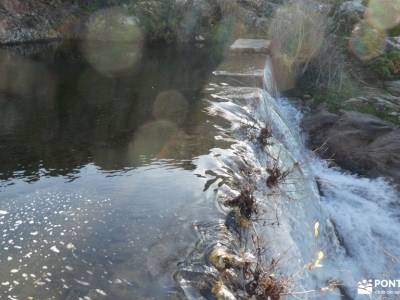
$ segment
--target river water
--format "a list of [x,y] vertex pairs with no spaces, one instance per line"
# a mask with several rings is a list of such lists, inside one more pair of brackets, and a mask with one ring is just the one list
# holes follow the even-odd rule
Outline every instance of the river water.
[[28,299],[80,299],[85,297],[115,299],[161,299],[173,297],[176,288],[172,275],[178,263],[196,240],[191,223],[199,216],[216,217],[209,195],[203,191],[206,179],[194,172],[196,157],[208,153],[209,149],[223,143],[214,142],[213,127],[208,124],[208,116],[204,113],[200,93],[218,62],[217,55],[211,56],[208,50],[197,48],[146,50],[140,64],[121,73],[106,76],[88,64],[76,45],[30,45],[23,47],[6,49],[1,51],[0,66],[8,75],[2,74],[0,101],[0,224],[2,233],[0,259],[0,299]]
[[[292,275],[293,283],[286,298],[315,299],[340,299],[340,292],[348,299],[358,299],[356,293],[357,282],[363,279],[395,279],[400,276],[399,193],[385,180],[360,178],[328,165],[305,148],[305,138],[300,130],[301,108],[288,99],[271,96],[273,83],[267,66],[264,79],[266,90],[233,86],[211,75],[223,58],[206,48],[168,48],[145,51],[139,63],[118,73],[106,74],[88,63],[76,45],[49,47],[36,49],[14,48],[1,50],[0,63],[4,72],[0,79],[0,200],[1,249],[0,299],[216,299],[210,289],[221,277],[220,271],[211,264],[208,255],[215,248],[222,247],[238,254],[253,250],[228,227],[230,211],[222,202],[235,196],[245,187],[251,186],[259,204],[260,219],[254,222],[254,229],[265,241],[265,260],[278,256],[281,260],[278,273]],[[268,170],[275,164],[288,173],[276,187],[267,187]],[[264,126],[272,126],[271,142],[263,147],[253,139]],[[321,288],[335,278],[342,287],[323,294],[306,292]],[[319,266],[309,270],[303,266],[315,263],[319,251],[325,254]],[[226,285],[240,299],[240,288],[226,281]],[[320,233],[315,237],[315,225],[318,221]]]

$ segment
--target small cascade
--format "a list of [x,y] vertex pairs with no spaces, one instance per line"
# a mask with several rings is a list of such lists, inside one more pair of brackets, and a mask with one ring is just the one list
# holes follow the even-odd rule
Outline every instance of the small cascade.
[[[322,195],[321,199],[323,208],[330,218],[343,251],[344,255],[332,258],[335,268],[332,273],[343,282],[348,295],[355,299],[362,299],[362,295],[357,298],[357,282],[366,279],[387,279],[400,278],[400,236],[396,233],[400,226],[400,198],[398,190],[383,178],[372,179],[364,178],[346,172],[336,167],[332,167],[325,161],[316,156],[312,151],[305,150],[311,171],[318,180]],[[303,114],[286,99],[282,98],[278,100],[283,116],[290,121],[290,127],[297,130],[297,134],[301,137],[300,124]],[[302,147],[304,148],[306,137],[302,137]]]
[[[251,295],[262,295],[261,288],[257,286],[255,275],[264,276],[271,286],[267,293],[274,299],[278,299],[285,294],[304,293],[327,285],[330,278],[323,275],[308,274],[304,267],[308,264],[312,267],[322,259],[321,254],[326,247],[323,236],[330,236],[330,240],[335,238],[333,227],[321,212],[320,201],[317,187],[305,162],[300,145],[300,138],[285,121],[279,109],[279,105],[269,92],[275,89],[269,62],[264,54],[263,82],[265,88],[244,86],[236,81],[226,82],[226,74],[219,71],[215,72],[215,78],[205,89],[205,100],[209,103],[208,114],[214,118],[219,134],[216,138],[231,144],[227,149],[213,149],[209,156],[214,160],[214,166],[203,167],[202,158],[198,158],[198,173],[209,178],[213,183],[208,189],[214,189],[216,206],[221,213],[221,219],[212,224],[203,224],[200,220],[194,224],[199,236],[199,243],[181,266],[176,278],[188,298],[193,299],[203,298],[208,299],[243,299]],[[320,237],[313,236],[313,229],[316,222],[320,223]],[[252,76],[247,71],[241,76],[235,75],[235,79]],[[330,251],[341,253],[339,249],[330,247]],[[255,203],[245,205],[246,201]],[[225,62],[222,66],[232,65]]]
[[[283,98],[278,98],[270,62],[264,54],[263,85],[244,86],[235,79],[242,77],[249,78],[249,73],[244,72],[242,76],[236,71],[234,80],[229,80],[224,72],[216,71],[213,79],[205,89],[204,99],[208,104],[207,112],[211,117],[219,133],[215,138],[229,145],[224,149],[215,148],[206,156],[198,157],[196,172],[209,179],[210,184],[205,188],[214,192],[215,207],[220,213],[220,219],[210,223],[203,223],[200,215],[193,225],[200,239],[193,250],[180,265],[175,277],[188,299],[247,299],[252,296],[256,299],[312,299],[341,299],[342,295],[356,299],[355,289],[357,281],[379,275],[388,269],[389,256],[385,257],[385,250],[397,257],[400,247],[399,239],[393,241],[393,231],[385,233],[385,229],[394,230],[399,221],[398,215],[390,214],[388,207],[398,205],[398,194],[382,179],[372,180],[362,179],[336,169],[332,169],[306,148],[300,128],[301,112]],[[383,223],[379,224],[377,215],[371,219],[378,224],[365,224],[363,213],[373,214],[377,210],[383,218]],[[381,257],[378,266],[369,266],[368,254]],[[363,240],[357,233],[364,234],[375,241]],[[390,247],[384,249],[384,242],[390,243]],[[356,228],[357,221],[362,228]],[[378,185],[384,189],[375,189]]]

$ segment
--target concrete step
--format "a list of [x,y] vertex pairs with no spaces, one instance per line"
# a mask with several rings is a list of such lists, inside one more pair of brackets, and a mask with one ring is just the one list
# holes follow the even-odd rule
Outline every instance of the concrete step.
[[271,43],[269,40],[261,39],[238,39],[231,45],[230,50],[233,53],[256,53],[269,54],[270,52],[270,47]]
[[263,83],[263,72],[268,56],[270,43],[268,40],[258,39],[238,39],[233,43],[227,56],[225,59],[213,73],[215,80],[213,81],[223,81],[233,86],[262,87]]

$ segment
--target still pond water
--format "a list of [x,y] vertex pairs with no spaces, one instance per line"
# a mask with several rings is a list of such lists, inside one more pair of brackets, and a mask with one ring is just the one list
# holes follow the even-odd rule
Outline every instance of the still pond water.
[[146,50],[138,63],[122,72],[107,74],[99,72],[86,61],[76,46],[33,45],[0,50],[0,64],[2,71],[0,78],[0,266],[0,299],[178,299],[173,276],[179,263],[195,244],[196,238],[192,223],[201,216],[202,221],[215,218],[216,213],[212,192],[203,192],[206,180],[195,172],[197,158],[207,153],[215,144],[212,127],[207,120],[201,93],[218,61],[218,57],[209,55],[210,51],[198,48]]

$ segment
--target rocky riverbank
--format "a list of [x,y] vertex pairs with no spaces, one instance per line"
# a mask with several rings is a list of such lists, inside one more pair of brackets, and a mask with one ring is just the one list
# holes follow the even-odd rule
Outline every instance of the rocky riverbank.
[[82,11],[78,4],[57,0],[47,1],[25,0],[5,0],[0,3],[0,44],[12,44],[28,42],[46,41],[56,39],[74,37],[80,34],[82,22],[81,23]]
[[[188,42],[215,38],[215,35],[228,35],[234,32],[238,34],[248,33],[254,35],[261,34],[267,27],[268,18],[280,0],[269,1],[247,0],[235,1],[225,0],[193,0],[185,1],[167,0],[163,1],[155,0],[150,1],[138,0],[99,0],[95,1],[75,0],[54,0],[48,1],[38,0],[5,0],[0,3],[0,44],[12,44],[60,39],[82,39],[86,37],[86,26],[93,20],[92,16],[96,16],[99,10],[106,11],[110,9],[114,12],[116,7],[123,12],[124,16],[132,19],[145,33],[148,40],[153,41],[167,40],[168,41]],[[102,12],[103,21],[108,22],[107,18],[110,14]],[[123,21],[117,15],[112,21],[118,23]]]

